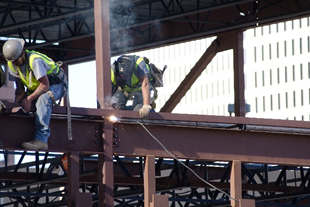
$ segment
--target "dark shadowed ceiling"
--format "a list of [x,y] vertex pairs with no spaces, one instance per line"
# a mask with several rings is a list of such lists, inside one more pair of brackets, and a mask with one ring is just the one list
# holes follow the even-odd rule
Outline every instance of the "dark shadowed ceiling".
[[[270,23],[310,15],[310,0],[304,0],[110,0],[110,20],[111,52],[112,56],[127,52],[131,52],[149,48],[153,48],[171,44],[214,35],[226,31],[244,29]],[[95,43],[94,0],[0,0],[0,37],[19,37],[27,40],[26,49],[34,49],[45,53],[57,60],[61,60],[69,64],[93,60],[95,59]],[[5,60],[0,52],[0,61]],[[3,38],[0,42],[1,49],[4,42]]]

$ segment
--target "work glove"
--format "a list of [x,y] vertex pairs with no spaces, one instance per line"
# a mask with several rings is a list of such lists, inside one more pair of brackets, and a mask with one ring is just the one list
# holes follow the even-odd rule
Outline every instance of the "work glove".
[[149,113],[152,107],[149,105],[145,104],[146,105],[142,105],[144,106],[139,110],[139,114],[142,119],[148,116]]
[[4,106],[3,102],[0,101],[0,114],[4,108],[5,109],[6,109],[5,104]]

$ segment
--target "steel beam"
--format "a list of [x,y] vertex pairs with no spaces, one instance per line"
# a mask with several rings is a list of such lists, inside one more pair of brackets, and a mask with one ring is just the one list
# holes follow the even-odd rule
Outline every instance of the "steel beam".
[[[310,166],[310,151],[307,149],[310,144],[310,136],[305,134],[273,133],[254,131],[250,131],[231,129],[223,129],[196,127],[164,126],[147,125],[146,128],[152,135],[142,128],[141,124],[135,123],[115,123],[114,126],[119,129],[120,147],[114,149],[114,154],[121,155],[131,156],[129,155],[141,156],[149,154],[155,155],[155,157],[171,157],[163,147],[163,146],[178,158],[182,159],[227,161],[238,160],[242,162],[295,165],[301,165]],[[153,138],[156,137],[162,146]]]

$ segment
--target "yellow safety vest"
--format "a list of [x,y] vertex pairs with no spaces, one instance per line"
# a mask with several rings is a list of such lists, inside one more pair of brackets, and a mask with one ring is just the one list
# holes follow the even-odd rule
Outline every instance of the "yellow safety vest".
[[47,71],[47,75],[51,74],[55,74],[58,75],[60,70],[60,68],[52,59],[45,55],[41,53],[34,51],[30,51],[26,50],[26,54],[29,54],[29,68],[27,64],[26,67],[26,74],[22,73],[19,66],[14,66],[12,62],[8,61],[7,63],[11,71],[12,70],[16,75],[17,71],[19,75],[22,83],[27,87],[28,91],[34,92],[36,89],[40,84],[40,83],[35,77],[33,73],[33,62],[36,58],[40,58],[41,59],[46,63],[48,64],[51,69]]

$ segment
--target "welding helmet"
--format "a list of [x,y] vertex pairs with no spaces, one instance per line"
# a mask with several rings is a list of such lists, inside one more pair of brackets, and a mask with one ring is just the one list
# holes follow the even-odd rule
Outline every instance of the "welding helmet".
[[3,54],[6,60],[9,61],[13,61],[17,60],[20,56],[22,54],[25,42],[23,39],[14,39],[6,41],[4,45],[3,46]]
[[131,74],[130,72],[134,66],[134,63],[130,57],[126,56],[120,56],[115,63],[115,77],[116,81],[119,85],[123,85],[127,84],[127,85],[131,83]]

